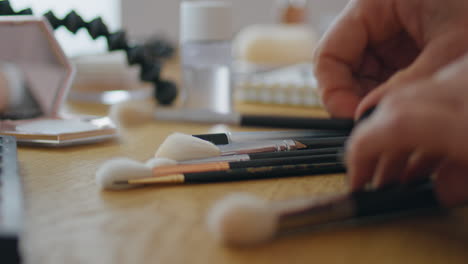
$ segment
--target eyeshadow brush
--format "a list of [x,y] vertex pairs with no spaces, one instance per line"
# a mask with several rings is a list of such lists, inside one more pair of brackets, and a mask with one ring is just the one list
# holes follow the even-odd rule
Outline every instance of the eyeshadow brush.
[[302,138],[278,140],[270,140],[250,142],[237,143],[217,146],[210,142],[188,135],[180,133],[173,133],[167,137],[165,141],[160,146],[155,154],[156,158],[162,157],[178,161],[182,161],[207,158],[221,156],[267,152],[273,152],[288,151],[300,149],[308,149],[334,147],[341,147],[345,144],[347,137],[308,138]]
[[297,176],[303,176],[319,174],[336,173],[344,172],[345,170],[342,163],[331,162],[312,164],[304,164],[269,166],[243,168],[231,169],[223,171],[214,171],[195,173],[174,174],[156,177],[154,172],[156,168],[151,167],[146,164],[126,158],[114,158],[103,163],[96,172],[96,183],[101,189],[118,190],[133,188],[148,184],[158,184],[162,185],[169,184],[198,183],[221,182],[273,178],[277,178]]
[[343,147],[332,147],[330,148],[306,149],[300,150],[296,150],[277,152],[270,152],[258,153],[244,154],[224,156],[220,156],[208,158],[181,161],[177,164],[193,164],[213,162],[224,162],[247,161],[267,159],[284,158],[306,156],[321,155],[332,154],[336,155],[343,152]]
[[223,124],[244,126],[257,127],[287,128],[290,129],[310,129],[339,130],[350,131],[354,125],[354,121],[350,119],[314,118],[265,115],[253,115],[237,113],[219,113],[207,110],[181,109],[165,109],[161,107],[156,109],[149,107],[140,105],[125,103],[113,105],[110,109],[109,115],[113,121],[119,124],[127,124],[131,125],[137,122],[140,123],[153,120],[183,122],[189,122],[215,124]]
[[310,156],[288,157],[256,160],[227,162],[215,162],[192,164],[182,164],[161,166],[153,168],[153,177],[175,174],[216,171],[225,171],[231,169],[250,168],[255,167],[284,165],[307,164],[329,163],[331,162],[335,163],[343,161],[341,155],[334,153],[336,154],[314,155]]
[[328,224],[346,221],[406,212],[417,209],[438,208],[439,203],[434,190],[432,181],[427,180],[421,183],[401,186],[395,186],[377,190],[368,190],[328,197],[317,197],[308,199],[292,200],[268,204],[267,202],[247,194],[234,194],[220,201],[213,207],[208,216],[208,227],[215,237],[225,243],[237,245],[248,245],[266,241],[276,236]]
[[348,137],[326,137],[324,138],[300,138],[284,139],[249,142],[235,143],[223,145],[218,146],[221,151],[221,155],[230,155],[239,154],[254,153],[265,152],[286,151],[306,149],[316,149],[330,147],[343,147]]
[[335,130],[296,130],[292,131],[273,131],[251,132],[228,132],[222,133],[202,134],[192,135],[192,136],[211,142],[216,145],[223,145],[233,143],[248,142],[260,140],[286,139],[293,138],[322,138],[327,137],[348,136],[349,132],[345,131]]
[[196,122],[207,123],[219,123],[233,125],[256,127],[288,128],[291,129],[312,129],[335,130],[341,130],[350,131],[354,125],[353,119],[321,118],[295,117],[285,116],[261,115],[255,115],[236,113],[218,113],[210,111],[200,110],[181,110],[159,109],[154,114],[155,120],[174,121]]
[[289,165],[271,166],[248,168],[231,169],[223,171],[214,171],[194,173],[175,174],[166,176],[152,177],[115,181],[114,184],[123,186],[134,185],[148,185],[183,184],[206,183],[224,182],[235,181],[290,177],[323,174],[341,173],[346,171],[342,163],[320,163],[318,164],[301,164]]

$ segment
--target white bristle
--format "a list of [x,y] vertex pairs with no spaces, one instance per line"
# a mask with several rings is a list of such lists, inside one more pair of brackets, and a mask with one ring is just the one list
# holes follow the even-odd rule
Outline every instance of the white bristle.
[[96,181],[98,185],[101,189],[116,190],[120,190],[132,188],[136,187],[139,185],[122,184],[117,182],[126,180],[144,178],[152,176],[152,170],[144,164],[130,159],[124,158],[117,158],[104,162],[99,168],[96,173]]
[[241,193],[230,195],[215,204],[208,214],[207,223],[209,231],[219,240],[227,244],[238,245],[250,245],[268,240],[274,235],[277,227],[278,218],[274,210],[271,209],[265,201],[253,196],[246,194]]
[[148,167],[153,168],[161,166],[171,165],[175,165],[178,163],[174,160],[165,158],[151,158],[145,162],[145,165]]
[[212,143],[190,135],[179,133],[170,134],[160,146],[155,155],[155,157],[159,158],[161,157],[175,160],[176,161],[181,161],[206,158],[219,156],[221,153],[220,149]]
[[126,101],[121,103],[115,104],[111,106],[109,112],[109,116],[113,122],[119,126],[136,126],[150,121],[154,119],[155,108],[150,105],[139,102]]

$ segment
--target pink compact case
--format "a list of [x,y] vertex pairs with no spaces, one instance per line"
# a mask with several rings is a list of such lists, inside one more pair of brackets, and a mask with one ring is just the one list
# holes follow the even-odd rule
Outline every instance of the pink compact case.
[[53,31],[47,21],[41,18],[30,16],[2,16],[0,22],[0,63],[7,63],[14,66],[21,71],[29,95],[40,112],[33,117],[19,118],[0,118],[0,134],[16,136],[18,143],[52,146],[60,146],[96,142],[113,138],[117,135],[115,126],[108,117],[80,116],[64,114],[62,108],[73,79],[74,73],[73,67],[53,35]]

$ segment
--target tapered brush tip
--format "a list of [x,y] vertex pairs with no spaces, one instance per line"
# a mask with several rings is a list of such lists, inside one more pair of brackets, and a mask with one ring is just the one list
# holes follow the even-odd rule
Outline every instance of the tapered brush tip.
[[193,136],[181,133],[174,133],[169,135],[161,145],[155,154],[155,157],[160,158],[166,158],[171,159],[177,161],[181,161],[206,158],[219,156],[221,153],[220,149],[212,143]]
[[277,218],[273,210],[270,209],[265,201],[253,196],[246,194],[241,193],[230,195],[215,204],[213,208],[209,212],[207,220],[208,230],[213,234],[215,238],[227,244],[242,246],[256,244],[270,239],[274,234],[277,227]]
[[109,116],[114,123],[121,127],[128,127],[137,126],[150,121],[154,119],[155,107],[149,104],[139,102],[129,101],[124,102],[112,105],[109,110]]
[[132,185],[124,183],[128,180],[144,178],[152,176],[152,169],[144,164],[130,159],[124,158],[116,158],[105,162],[100,166],[96,172],[96,182],[98,186],[102,189],[111,190],[122,190],[131,188],[138,187],[138,185]]

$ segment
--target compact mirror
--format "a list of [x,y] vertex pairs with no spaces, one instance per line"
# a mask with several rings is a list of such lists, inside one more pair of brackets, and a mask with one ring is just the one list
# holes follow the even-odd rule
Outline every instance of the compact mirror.
[[0,70],[0,88],[4,90],[3,107],[0,107],[0,134],[14,135],[19,143],[59,146],[100,141],[115,137],[116,130],[109,117],[81,116],[65,116],[61,111],[73,78],[74,72],[73,67],[54,37],[52,29],[46,20],[31,16],[5,16],[0,18]]

